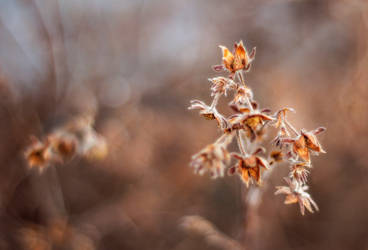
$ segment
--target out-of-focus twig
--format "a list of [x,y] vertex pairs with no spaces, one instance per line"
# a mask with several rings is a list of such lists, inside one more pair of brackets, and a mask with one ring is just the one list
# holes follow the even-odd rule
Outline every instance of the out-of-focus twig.
[[180,225],[183,230],[188,233],[200,236],[210,245],[219,249],[234,250],[241,250],[245,249],[237,242],[218,230],[211,222],[200,216],[193,215],[191,216],[186,216],[182,218]]

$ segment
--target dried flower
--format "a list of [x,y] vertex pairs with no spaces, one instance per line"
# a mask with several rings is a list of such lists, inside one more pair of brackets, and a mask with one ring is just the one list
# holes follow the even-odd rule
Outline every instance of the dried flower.
[[239,105],[244,105],[249,103],[247,103],[248,101],[246,100],[252,100],[253,98],[253,93],[250,88],[249,88],[246,86],[239,86],[236,91],[236,93],[233,100],[232,104]]
[[77,146],[78,142],[76,137],[72,134],[61,131],[58,131],[48,136],[47,140],[50,142],[50,150],[53,155],[57,157],[59,162],[65,162],[66,160],[70,160],[76,154]]
[[294,179],[303,184],[307,183],[307,179],[309,172],[308,168],[311,168],[311,166],[309,162],[296,162],[290,166],[290,170],[289,177]]
[[276,119],[275,126],[276,128],[280,128],[281,126],[285,126],[284,123],[286,119],[286,111],[289,111],[295,113],[295,110],[292,108],[282,108],[282,109],[278,111],[275,115]]
[[199,114],[203,117],[208,120],[216,120],[221,128],[225,128],[227,127],[227,123],[225,118],[216,110],[216,108],[211,106],[211,107],[207,105],[203,102],[199,100],[192,100],[191,102],[191,106],[187,109],[198,109],[200,110]]
[[248,53],[244,46],[242,41],[238,42],[240,43],[235,43],[234,48],[234,52],[232,53],[224,46],[218,46],[221,48],[223,56],[222,61],[223,59],[223,65],[230,73],[234,73],[239,70],[243,70],[248,71],[250,68],[251,63],[254,59],[255,58],[256,48],[254,47],[250,55]]
[[[309,212],[313,213],[315,209],[317,212],[319,209],[317,205],[314,201],[306,191],[307,189],[308,191],[308,186],[300,184],[300,183],[295,180],[293,182],[292,180],[288,178],[284,178],[287,183],[290,186],[278,186],[276,187],[277,191],[275,192],[276,196],[278,194],[286,194],[285,202],[283,203],[288,204],[299,203],[301,214],[304,215],[305,213],[305,209],[306,207]],[[313,209],[314,206],[314,210]]]
[[261,168],[268,169],[268,164],[266,160],[261,157],[257,156],[256,153],[254,153],[248,157],[244,157],[238,154],[234,153],[233,152],[232,156],[237,159],[238,159],[238,161],[237,165],[229,169],[229,173],[232,174],[236,172],[239,174],[242,180],[246,185],[248,188],[250,180],[252,180],[258,184],[258,186],[261,182]]
[[47,141],[43,142],[33,136],[31,136],[31,145],[26,149],[24,154],[30,168],[37,167],[41,170],[42,172],[44,168],[48,166],[50,160],[48,150],[49,152],[49,142]]
[[273,118],[264,114],[257,112],[252,112],[251,114],[247,113],[243,114],[236,114],[232,116],[229,120],[230,124],[234,127],[248,128],[253,131],[249,131],[255,134],[258,129],[264,125],[266,121],[274,120],[273,119]]
[[212,84],[211,87],[211,92],[212,90],[211,96],[222,95],[228,96],[227,95],[227,91],[230,89],[236,89],[236,85],[234,81],[228,78],[222,77],[217,77],[208,79]]
[[207,172],[210,172],[211,177],[215,178],[219,177],[223,177],[226,167],[230,162],[231,158],[229,153],[226,148],[229,143],[230,143],[232,139],[232,135],[225,135],[216,142],[207,146],[202,150],[198,153],[192,156],[192,160],[190,165],[194,168],[196,173],[202,175]]
[[306,132],[306,131],[302,129],[301,132],[300,136],[294,141],[293,146],[293,151],[298,155],[305,161],[310,161],[310,157],[309,150],[311,150],[317,153],[326,153],[322,148],[314,133],[314,131]]

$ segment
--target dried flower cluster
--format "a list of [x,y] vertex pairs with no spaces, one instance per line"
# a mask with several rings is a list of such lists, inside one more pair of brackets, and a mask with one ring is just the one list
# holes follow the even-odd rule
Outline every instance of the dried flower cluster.
[[[208,105],[201,100],[192,100],[189,109],[198,109],[200,115],[209,120],[215,120],[222,133],[219,139],[214,143],[207,146],[192,157],[191,165],[200,176],[207,172],[214,178],[223,177],[225,172],[232,174],[238,174],[247,187],[252,183],[261,184],[263,171],[270,171],[278,164],[284,162],[288,164],[290,168],[289,176],[285,178],[288,186],[277,187],[276,194],[286,194],[285,204],[299,203],[301,212],[304,216],[305,208],[311,212],[319,208],[306,191],[308,187],[306,183],[309,172],[312,166],[310,154],[325,153],[315,136],[326,129],[321,127],[312,131],[296,130],[286,118],[287,112],[295,112],[290,108],[284,108],[271,115],[271,110],[259,108],[259,104],[253,99],[253,91],[245,84],[244,73],[249,71],[256,52],[254,47],[249,55],[242,41],[236,43],[233,53],[223,46],[219,46],[222,51],[222,64],[213,67],[216,72],[224,70],[230,73],[228,77],[217,77],[210,79],[212,103]],[[229,106],[235,114],[227,117],[218,112],[217,105],[221,96],[227,96],[230,91],[234,94]],[[271,127],[277,128],[277,136],[272,141],[275,149],[267,155],[262,145],[265,141],[267,133]],[[229,152],[228,147],[235,137],[239,152]],[[236,166],[231,166],[231,158],[237,161]]]
[[105,139],[93,129],[93,123],[94,121],[92,117],[88,116],[89,117],[79,117],[66,124],[60,128],[58,128],[41,140],[33,136],[31,138],[31,144],[25,151],[24,155],[29,167],[31,168],[36,167],[41,173],[47,167],[53,164],[64,163],[70,160],[77,155],[85,157],[88,159],[101,159],[105,157],[107,153],[107,145]]

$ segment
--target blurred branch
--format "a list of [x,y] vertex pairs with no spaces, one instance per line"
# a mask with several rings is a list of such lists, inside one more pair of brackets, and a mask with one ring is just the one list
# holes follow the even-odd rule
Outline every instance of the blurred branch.
[[207,244],[217,248],[224,249],[239,250],[244,249],[239,243],[218,230],[212,223],[200,216],[187,216],[183,217],[180,226],[185,232],[200,236],[204,238]]

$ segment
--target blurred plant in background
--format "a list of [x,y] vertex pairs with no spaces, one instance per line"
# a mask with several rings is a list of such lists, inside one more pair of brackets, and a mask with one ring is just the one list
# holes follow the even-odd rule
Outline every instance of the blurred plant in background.
[[97,134],[92,127],[94,118],[87,116],[77,118],[71,122],[62,127],[57,129],[41,141],[33,136],[31,137],[32,143],[26,150],[25,157],[28,162],[30,168],[37,167],[41,173],[44,169],[44,168],[57,163],[64,163],[77,155],[81,155],[91,160],[96,160],[104,158],[107,153],[107,147],[106,142],[102,136]]

